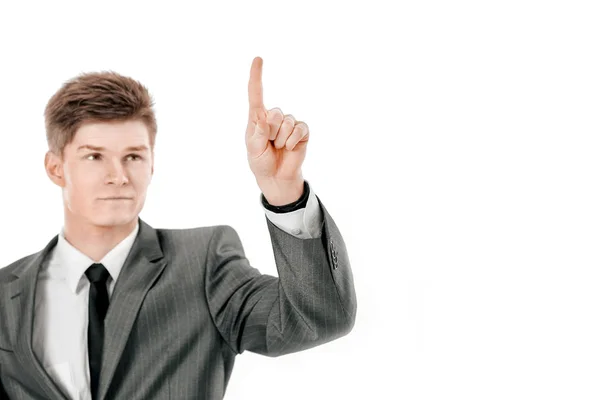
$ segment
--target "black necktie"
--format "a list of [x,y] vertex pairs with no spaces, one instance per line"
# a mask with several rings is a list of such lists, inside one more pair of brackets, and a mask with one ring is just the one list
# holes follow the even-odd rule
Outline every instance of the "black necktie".
[[101,367],[102,354],[104,331],[104,320],[109,304],[107,287],[106,282],[110,274],[102,264],[98,263],[94,263],[87,269],[85,273],[90,283],[89,300],[88,351],[92,399],[96,399]]

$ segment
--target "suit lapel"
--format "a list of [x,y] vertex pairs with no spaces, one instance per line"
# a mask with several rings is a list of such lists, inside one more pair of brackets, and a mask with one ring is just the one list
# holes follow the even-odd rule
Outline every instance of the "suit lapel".
[[48,253],[56,244],[58,240],[57,234],[41,252],[34,255],[31,261],[16,268],[12,273],[20,278],[10,283],[9,288],[10,301],[7,302],[9,321],[9,332],[17,332],[15,355],[35,380],[49,399],[67,399],[45,370],[33,351],[32,344],[33,319],[35,304],[35,296],[38,272],[42,264],[47,258]]
[[139,218],[140,229],[129,254],[120,273],[113,291],[105,320],[105,326],[102,368],[100,375],[99,392],[98,399],[104,399],[108,391],[117,366],[122,356],[124,349],[143,300],[151,286],[161,273],[167,263],[163,256],[156,230],[151,227]]

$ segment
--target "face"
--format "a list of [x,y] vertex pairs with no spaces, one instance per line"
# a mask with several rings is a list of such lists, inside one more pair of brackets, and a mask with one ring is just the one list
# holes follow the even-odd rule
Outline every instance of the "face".
[[147,189],[153,174],[153,155],[150,149],[149,134],[145,124],[140,121],[127,121],[125,122],[102,122],[86,123],[79,128],[72,142],[65,147],[63,161],[49,151],[46,156],[46,169],[53,182],[62,187],[65,215],[65,224],[70,225],[103,227],[134,226],[145,201]]

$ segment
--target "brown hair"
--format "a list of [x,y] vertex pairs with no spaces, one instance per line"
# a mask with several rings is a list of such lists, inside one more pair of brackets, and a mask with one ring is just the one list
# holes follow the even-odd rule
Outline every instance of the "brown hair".
[[131,78],[123,76],[113,71],[84,73],[64,83],[60,89],[51,97],[46,106],[44,115],[45,119],[46,134],[49,150],[63,159],[65,146],[72,142],[79,127],[85,122],[141,120],[148,128],[151,148],[153,151],[157,129],[155,114],[153,108],[154,102],[146,87],[139,82]]

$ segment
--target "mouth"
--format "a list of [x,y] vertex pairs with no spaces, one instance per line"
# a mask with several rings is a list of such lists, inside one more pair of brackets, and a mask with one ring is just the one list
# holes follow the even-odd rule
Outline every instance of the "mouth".
[[110,198],[104,198],[100,200],[132,200],[132,198],[120,197],[112,197]]

